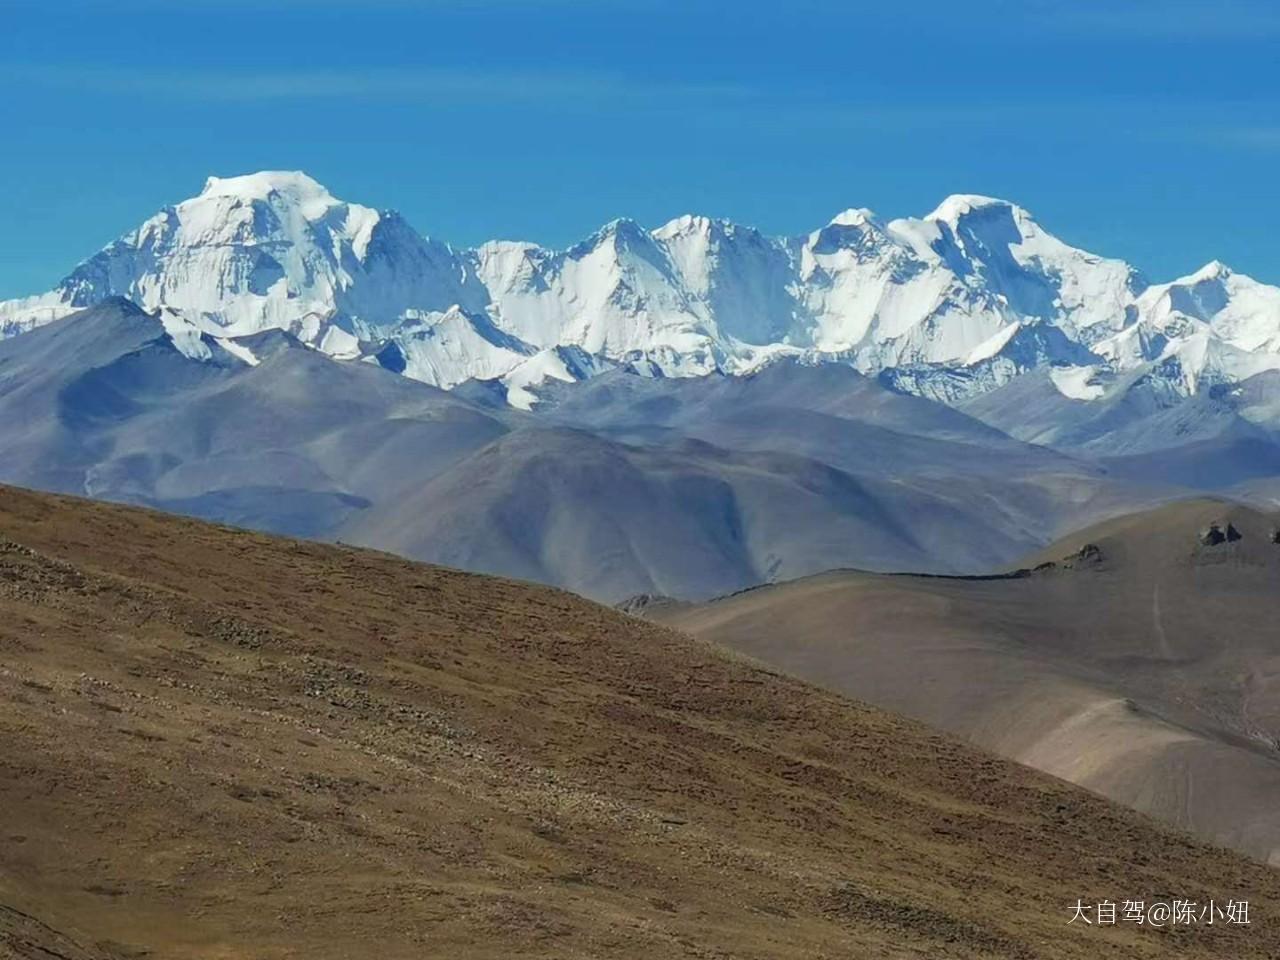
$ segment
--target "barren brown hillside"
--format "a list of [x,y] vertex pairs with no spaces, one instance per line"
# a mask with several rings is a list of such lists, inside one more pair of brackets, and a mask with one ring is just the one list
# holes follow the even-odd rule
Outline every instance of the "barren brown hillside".
[[[0,957],[126,958],[520,957],[719,958],[1259,958],[1280,956],[1280,875],[1260,864],[1186,838],[1090,793],[688,638],[553,590],[404,562],[384,555],[272,538],[134,510],[0,487]],[[1068,926],[1077,900],[1248,898],[1251,926]]]
[[1280,516],[1215,500],[1192,500],[1115,519],[1072,535],[1029,558],[1021,574],[978,578],[895,576],[839,571],[747,592],[699,607],[652,606],[646,613],[825,685],[964,736],[997,753],[1071,780],[1216,842],[1280,865]]

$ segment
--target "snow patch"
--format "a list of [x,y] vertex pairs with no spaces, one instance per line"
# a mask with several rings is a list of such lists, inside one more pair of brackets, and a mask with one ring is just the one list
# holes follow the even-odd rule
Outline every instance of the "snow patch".
[[599,358],[577,351],[571,351],[564,348],[552,348],[535,354],[517,366],[503,377],[502,381],[507,389],[507,401],[511,406],[524,410],[531,410],[538,401],[535,389],[550,379],[566,382],[577,382],[599,374],[614,365]]
[[260,360],[249,347],[234,340],[222,338],[218,338],[214,341],[229,354],[250,366],[259,366]]
[[965,358],[964,365],[971,366],[994,357],[1002,351],[1016,335],[1021,328],[1021,323],[1013,323],[998,331],[990,338],[973,349]]
[[166,333],[179,353],[191,359],[202,361],[211,360],[213,355],[204,335],[204,331],[197,325],[173,310],[162,310],[159,314],[159,319]]
[[336,326],[331,325],[324,332],[317,345],[321,351],[336,359],[345,360],[355,359],[361,355],[361,344],[358,338],[352,334]]
[[1068,366],[1066,367],[1051,367],[1050,372],[1050,379],[1061,394],[1070,399],[1082,401],[1089,401],[1097,399],[1105,395],[1106,387],[1098,381],[1098,368],[1094,366]]

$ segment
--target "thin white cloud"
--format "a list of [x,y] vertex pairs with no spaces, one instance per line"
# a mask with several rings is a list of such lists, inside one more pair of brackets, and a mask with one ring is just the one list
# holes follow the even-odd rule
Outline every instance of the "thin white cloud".
[[254,103],[324,101],[384,101],[442,106],[498,104],[589,111],[631,109],[648,117],[697,111],[703,129],[745,130],[806,139],[851,129],[882,135],[1020,134],[1048,135],[1070,141],[1094,136],[1145,143],[1191,143],[1270,152],[1280,149],[1280,127],[1249,122],[1256,114],[1256,104],[1206,101],[1197,103],[1138,98],[1069,98],[1057,101],[890,101],[848,98],[830,87],[756,89],[743,85],[641,79],[618,73],[476,72],[445,69],[384,68],[262,72],[215,69],[175,70],[84,65],[0,64],[0,82],[114,96],[194,103]]
[[726,84],[665,82],[603,73],[513,73],[423,69],[334,69],[281,72],[143,69],[68,65],[19,64],[0,66],[0,76],[14,83],[117,95],[216,102],[327,99],[392,100],[446,104],[458,102],[531,102],[558,100],[567,105],[630,102],[659,98],[737,99],[747,94],[743,88]]
[[1009,8],[1009,16],[1043,31],[1087,36],[1095,38],[1117,37],[1140,41],[1192,41],[1257,40],[1280,36],[1280,7],[1272,0],[1079,0],[1029,0]]
[[1263,151],[1280,151],[1280,126],[1259,126],[1257,127],[1240,127],[1223,130],[1218,133],[1223,139],[1235,144]]

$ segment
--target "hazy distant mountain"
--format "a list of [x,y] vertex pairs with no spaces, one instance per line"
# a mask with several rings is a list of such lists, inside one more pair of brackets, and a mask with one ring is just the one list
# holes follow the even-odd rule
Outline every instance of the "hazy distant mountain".
[[208,181],[201,195],[165,209],[84,263],[48,294],[0,304],[0,333],[17,334],[112,296],[123,296],[220,339],[282,328],[337,359],[371,359],[399,373],[447,389],[469,380],[501,380],[512,405],[529,407],[546,381],[583,379],[617,367],[662,376],[749,372],[781,357],[848,364],[865,373],[882,373],[897,389],[952,402],[997,387],[1029,369],[1051,369],[1054,390],[1083,404],[1108,397],[1112,375],[1140,369],[1176,398],[1280,368],[1280,292],[1213,263],[1190,277],[1153,287],[1129,265],[1072,248],[1045,231],[1027,211],[1003,200],[955,195],[922,219],[881,220],[866,210],[848,210],[807,235],[777,239],[726,221],[686,215],[652,231],[619,219],[564,252],[505,240],[462,251],[422,237],[399,216],[340,201],[304,173],[265,172]]
[[[764,582],[851,564],[886,570],[974,571],[989,568],[1041,541],[1063,523],[1103,511],[1114,486],[1082,469],[1061,476],[1045,472],[1023,483],[973,479],[940,467],[932,481],[903,460],[883,460],[854,471],[796,453],[738,450],[673,437],[663,444],[630,445],[579,430],[522,430],[507,435],[399,499],[387,499],[351,516],[339,532],[341,538],[448,565],[563,585],[584,595],[616,601],[642,592],[704,599]],[[1088,489],[1092,503],[1062,508],[1058,496],[1072,486]]]
[[996,389],[961,402],[958,408],[986,423],[1023,440],[1096,461],[1116,475],[1139,480],[1157,480],[1201,490],[1223,490],[1250,479],[1280,475],[1280,373],[1271,371],[1255,374],[1237,383],[1219,382],[1186,397],[1175,393],[1166,380],[1142,368],[1107,377],[1105,393],[1088,403],[1065,398],[1053,383],[1057,370],[1033,370]]
[[1004,563],[1077,524],[1170,495],[1165,486],[1116,482],[1094,463],[1018,441],[945,405],[896,393],[846,367],[778,363],[746,377],[651,379],[618,370],[562,387],[532,414],[465,399],[474,389],[446,392],[368,363],[337,363],[283,331],[215,338],[116,298],[0,344],[0,480],[146,505],[269,530],[364,543],[423,559],[554,583],[609,601],[644,592],[701,598],[833,567],[977,572]]
[[463,251],[420,236],[400,217],[340,201],[302,173],[264,173],[209,181],[201,195],[164,210],[75,269],[53,292],[0,306],[0,480],[156,506],[276,531],[361,541],[424,559],[543,580],[613,601],[636,592],[698,598],[836,566],[980,573],[1081,524],[1197,490],[1230,490],[1280,473],[1280,292],[1213,264],[1189,278],[1152,287],[1130,266],[1073,249],[1044,231],[1026,210],[988,197],[952,196],[926,218],[885,221],[853,209],[805,237],[776,239],[728,222],[685,216],[650,232],[620,219],[565,252],[502,241]]
[[122,299],[110,301],[0,345],[0,473],[7,482],[146,504],[234,523],[311,536],[332,535],[347,514],[417,484],[508,429],[504,423],[452,395],[365,364],[339,364],[274,330],[228,342],[205,336],[184,342],[167,332],[162,323]]

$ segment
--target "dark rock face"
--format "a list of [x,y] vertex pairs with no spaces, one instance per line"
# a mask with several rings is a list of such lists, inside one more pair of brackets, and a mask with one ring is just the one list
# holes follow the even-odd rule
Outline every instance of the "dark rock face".
[[1215,522],[1210,524],[1207,530],[1202,532],[1199,539],[1201,544],[1207,546],[1217,546],[1222,544],[1240,541],[1244,537],[1232,523],[1226,523],[1224,531],[1223,524]]
[[1029,570],[1019,570],[1010,576],[1017,577],[1025,576],[1031,573],[1046,573],[1061,570],[1075,570],[1091,568],[1095,568],[1102,564],[1105,558],[1104,553],[1100,546],[1094,543],[1087,543],[1079,549],[1057,561],[1048,561],[1040,563]]
[[1095,567],[1102,563],[1104,559],[1104,554],[1100,546],[1094,543],[1087,543],[1078,550],[1064,557],[1059,561],[1052,561],[1040,564],[1034,568],[1035,572],[1054,570],[1058,569],[1071,570]]
[[633,596],[615,605],[615,609],[632,616],[643,618],[656,611],[676,609],[687,605],[681,601],[662,595],[645,593]]
[[1103,552],[1097,544],[1089,543],[1083,546],[1078,552],[1067,559],[1074,565],[1095,564],[1101,562],[1103,558]]

